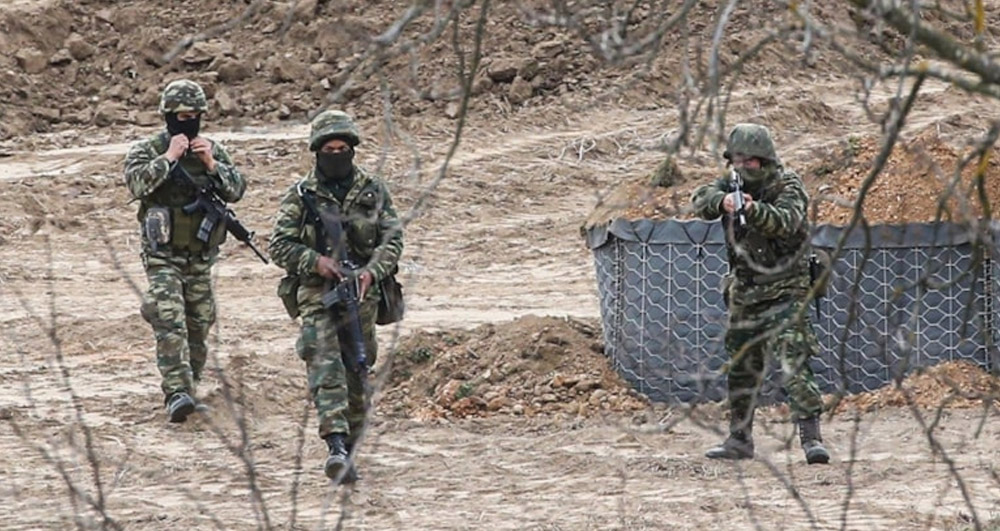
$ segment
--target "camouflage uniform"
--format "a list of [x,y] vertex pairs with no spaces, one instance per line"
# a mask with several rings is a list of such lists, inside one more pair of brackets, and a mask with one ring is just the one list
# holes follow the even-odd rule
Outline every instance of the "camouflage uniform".
[[753,197],[753,204],[745,214],[746,226],[741,229],[734,224],[735,216],[723,213],[722,201],[732,190],[729,176],[698,188],[693,195],[692,201],[696,215],[709,220],[723,218],[727,231],[727,246],[730,271],[724,286],[730,317],[725,343],[731,358],[728,368],[728,388],[732,419],[730,441],[735,439],[736,455],[709,455],[713,457],[752,457],[752,419],[768,356],[776,357],[782,370],[782,382],[795,418],[808,426],[799,426],[805,442],[819,440],[818,416],[822,409],[821,395],[808,362],[820,349],[807,312],[802,310],[810,287],[809,265],[810,247],[807,215],[808,197],[801,180],[796,174],[783,168],[775,152],[769,131],[761,125],[741,124],[733,128],[725,156],[731,158],[730,151],[762,159],[761,170],[738,169],[744,181],[743,191]]
[[[172,135],[164,131],[131,145],[124,162],[125,181],[131,195],[140,201],[138,216],[142,237],[142,258],[149,283],[141,308],[141,315],[152,325],[157,343],[157,364],[162,377],[161,386],[167,400],[176,393],[193,394],[206,364],[208,332],[215,320],[216,309],[212,290],[211,269],[227,230],[219,222],[206,244],[195,237],[204,215],[199,212],[185,214],[181,208],[195,200],[195,189],[170,176],[171,163],[164,157]],[[217,164],[211,175],[197,156],[190,152],[177,161],[200,186],[210,182],[224,201],[233,202],[240,200],[246,188],[246,181],[235,168],[229,155],[221,145],[212,141],[212,154]],[[161,97],[160,113],[203,112],[208,108],[202,88],[192,81],[180,80],[168,84]],[[144,229],[147,215],[159,206],[169,212],[170,242],[153,245]]]
[[[283,195],[269,244],[269,253],[275,263],[285,269],[288,275],[279,287],[279,295],[292,298],[301,317],[301,328],[296,347],[297,354],[306,364],[309,389],[317,411],[320,436],[330,442],[330,435],[344,435],[349,452],[363,428],[367,404],[363,385],[356,372],[345,370],[345,358],[354,354],[342,351],[335,317],[322,306],[321,299],[328,281],[317,273],[316,266],[321,254],[337,259],[328,242],[317,243],[317,230],[299,192],[312,195],[317,210],[322,211],[335,204],[343,219],[349,254],[354,262],[363,266],[358,273],[369,271],[375,279],[360,306],[360,310],[367,362],[374,365],[377,353],[375,322],[381,280],[394,273],[403,247],[402,228],[385,182],[353,165],[353,178],[348,187],[338,192],[332,183],[325,182],[315,167],[298,183],[290,187]],[[316,152],[329,139],[339,137],[349,139],[352,147],[361,141],[357,127],[347,114],[337,111],[324,111],[313,120],[309,148]]]

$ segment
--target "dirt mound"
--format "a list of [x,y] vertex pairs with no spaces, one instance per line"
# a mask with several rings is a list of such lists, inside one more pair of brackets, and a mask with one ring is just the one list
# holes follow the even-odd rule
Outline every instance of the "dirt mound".
[[[942,138],[940,123],[899,142],[865,197],[863,212],[868,223],[903,223],[941,221],[967,222],[985,216],[981,194],[986,196],[991,213],[1000,205],[1000,153],[993,148],[985,158],[970,157],[973,148],[956,149]],[[801,173],[812,196],[815,220],[819,224],[846,225],[850,220],[861,185],[871,169],[882,147],[880,138],[873,136],[851,136],[843,144],[830,149],[824,156]],[[682,170],[676,169],[676,178],[658,186],[662,166],[649,177],[626,181],[613,189],[595,208],[587,222],[588,227],[616,219],[686,219],[690,217],[690,195],[695,187],[710,180],[710,175],[684,179]],[[941,201],[946,195],[945,208],[939,213]],[[955,178],[961,164],[960,180]]]
[[[869,223],[900,223],[933,221],[937,219],[960,222],[984,216],[979,187],[988,199],[991,211],[1000,203],[1000,168],[996,149],[991,149],[984,161],[977,158],[965,163],[972,149],[955,149],[942,139],[936,127],[930,127],[897,144],[864,200],[863,214]],[[818,176],[813,184],[817,190],[817,222],[841,225],[849,222],[860,187],[870,171],[882,147],[880,139],[873,137],[850,137],[844,149],[810,169],[810,173]],[[939,206],[946,193],[945,209],[939,214]]]
[[[160,90],[168,80],[187,76],[201,82],[211,100],[212,123],[233,125],[245,121],[300,120],[333,97],[358,118],[374,117],[386,104],[382,88],[390,89],[392,110],[401,118],[429,113],[453,118],[457,111],[459,61],[450,24],[459,24],[457,37],[466,66],[476,38],[476,9],[442,25],[445,13],[427,10],[399,27],[399,41],[407,43],[405,54],[390,47],[377,56],[368,54],[372,41],[403,17],[409,6],[405,3],[363,0],[282,2],[138,0],[123,6],[109,0],[74,1],[55,0],[0,12],[0,48],[12,52],[0,54],[0,102],[7,118],[0,125],[0,141],[32,133],[79,128],[160,124],[155,108]],[[571,105],[610,90],[640,105],[662,106],[662,95],[676,91],[683,53],[682,38],[665,44],[646,70],[613,56],[616,50],[602,48],[601,34],[620,24],[620,19],[601,8],[574,14],[576,29],[540,27],[530,19],[552,14],[546,2],[494,3],[482,42],[482,61],[473,83],[473,113],[551,104]],[[768,24],[787,15],[787,10],[770,2],[747,2],[733,10],[719,54],[723,68],[733,62],[748,45],[766,36]],[[806,68],[778,53],[767,53],[743,65],[742,84],[767,83],[773,78],[810,80],[814,70],[840,72],[835,55],[817,47]],[[688,29],[701,39],[711,39],[718,11],[712,3],[699,3],[688,14]],[[630,37],[654,33],[664,14],[648,7],[633,11],[626,25]],[[199,41],[168,58],[180,42],[241,17],[231,29]],[[851,24],[846,12],[820,9],[814,15],[829,23]],[[873,45],[861,55],[881,52]]]
[[627,180],[615,187],[604,197],[600,199],[587,219],[584,229],[608,223],[615,219],[655,219],[682,218],[689,215],[689,190],[691,185],[681,186],[687,179],[684,172],[673,158],[667,157],[646,177]]
[[417,332],[403,339],[398,347],[389,382],[380,401],[380,408],[390,415],[396,414],[419,418],[486,416],[494,414],[508,414],[530,416],[559,413],[587,416],[610,411],[633,411],[647,408],[648,402],[617,375],[601,352],[600,330],[598,324],[567,318],[527,316],[510,322],[484,325],[470,331]]
[[842,398],[835,410],[836,414],[854,411],[866,412],[885,407],[896,407],[914,405],[921,408],[930,409],[941,407],[958,408],[982,408],[985,401],[993,401],[995,405],[1000,405],[1000,378],[993,376],[974,364],[966,361],[954,361],[943,363],[917,371],[907,377],[897,386],[888,386],[874,391],[852,395]]

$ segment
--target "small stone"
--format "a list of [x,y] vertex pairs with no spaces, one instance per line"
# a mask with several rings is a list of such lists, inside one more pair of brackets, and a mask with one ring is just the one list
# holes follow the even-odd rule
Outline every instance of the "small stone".
[[500,59],[491,64],[487,69],[487,76],[493,81],[499,83],[505,83],[513,81],[517,75],[519,65],[513,59]]
[[123,85],[117,84],[109,88],[105,95],[107,99],[116,100],[120,100],[125,98],[130,91],[130,87],[127,87]]
[[533,58],[528,58],[518,67],[517,76],[529,81],[535,77],[539,70],[539,62]]
[[114,10],[107,8],[96,11],[95,16],[98,20],[110,24],[113,22]]
[[[487,404],[486,409],[490,411],[497,411],[510,406],[512,402],[509,398],[501,396],[488,401]],[[514,406],[515,411],[518,406]]]
[[543,59],[550,59],[562,54],[565,50],[565,45],[563,41],[559,40],[549,40],[538,43],[533,49],[532,54],[535,57]]
[[227,91],[223,89],[219,89],[215,95],[215,100],[218,105],[219,109],[223,115],[231,115],[237,113],[239,109],[239,107],[235,100],[229,95]]
[[480,95],[489,91],[494,85],[493,80],[487,75],[480,75],[473,81],[472,90],[472,95]]
[[309,65],[307,69],[310,79],[324,79],[328,75],[332,73],[330,66],[328,64],[321,62],[316,62]]
[[520,104],[525,102],[532,97],[534,90],[530,82],[520,77],[516,77],[512,83],[508,91],[508,99],[513,104]]
[[50,122],[55,122],[59,121],[60,115],[60,109],[54,106],[34,106],[31,111],[33,115],[43,118]]
[[80,34],[72,33],[66,40],[64,44],[72,58],[78,61],[82,61],[94,55],[96,48],[85,40]]
[[73,59],[70,53],[67,49],[64,48],[59,50],[51,57],[49,59],[48,63],[53,66],[63,66],[70,63]]
[[186,50],[181,59],[185,64],[192,65],[203,65],[209,63],[217,58],[220,54],[220,47],[204,41],[200,41],[194,43],[191,47]]
[[604,400],[608,394],[605,390],[601,389],[597,389],[589,396],[588,403],[592,406],[597,406],[601,404]]
[[565,376],[561,374],[557,374],[552,380],[551,385],[553,388],[560,387],[567,388],[571,388],[577,385],[580,380],[580,376]]
[[301,63],[289,58],[274,57],[270,62],[269,67],[271,81],[278,83],[294,82],[306,78],[306,69]]
[[96,126],[108,126],[117,123],[122,123],[126,121],[127,115],[127,111],[120,105],[105,102],[100,104],[94,112],[93,121]]
[[318,5],[318,0],[300,0],[293,4],[294,15],[295,19],[306,19],[315,17]]
[[456,400],[456,396],[463,382],[453,379],[439,387],[435,393],[435,403],[443,407],[448,407]]
[[226,58],[221,60],[215,68],[220,81],[226,83],[237,82],[245,79],[251,76],[252,72],[250,66],[242,61],[230,58]]
[[28,74],[36,74],[45,70],[48,64],[48,60],[42,52],[35,48],[29,47],[18,49],[15,55],[15,59],[20,67]]
[[580,392],[586,392],[595,389],[599,388],[601,385],[600,381],[593,379],[580,379],[573,388],[574,389]]
[[113,25],[117,31],[124,34],[130,32],[137,28],[145,26],[149,19],[146,9],[136,6],[127,7],[113,10],[111,16]]

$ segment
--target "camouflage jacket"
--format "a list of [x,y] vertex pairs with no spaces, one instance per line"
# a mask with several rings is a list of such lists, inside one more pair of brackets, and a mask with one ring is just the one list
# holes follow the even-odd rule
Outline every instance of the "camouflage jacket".
[[[383,181],[355,166],[354,182],[341,205],[330,190],[318,180],[313,169],[301,182],[290,187],[283,195],[269,243],[269,253],[274,262],[285,269],[288,274],[300,278],[297,300],[303,316],[323,309],[320,302],[326,280],[318,275],[315,269],[320,253],[317,249],[317,231],[298,191],[300,184],[304,192],[314,193],[316,207],[321,210],[334,204],[339,207],[344,218],[349,255],[362,266],[362,270],[371,272],[375,281],[370,292],[366,297],[379,295],[379,282],[395,272],[403,247],[402,225],[395,210],[387,187]],[[323,254],[329,256],[332,250],[325,248]]]
[[[214,255],[217,251],[217,246],[225,236],[225,227],[220,223],[210,239],[213,245],[206,246],[195,237],[202,217],[201,213],[184,214],[181,208],[195,200],[196,189],[170,175],[171,165],[164,155],[169,146],[170,136],[164,131],[133,144],[126,155],[124,163],[124,173],[126,185],[132,196],[140,201],[138,215],[140,229],[149,208],[160,206],[171,208],[173,222],[172,244],[155,254],[168,256],[183,249]],[[220,144],[210,140],[216,165],[215,174],[209,174],[205,166],[195,154],[187,154],[178,161],[198,185],[212,184],[221,199],[227,202],[238,202],[246,190],[246,180],[236,169],[230,156]],[[140,230],[142,234],[143,250],[148,254],[152,252],[144,230]]]
[[810,283],[808,263],[809,250],[808,197],[801,179],[794,173],[779,166],[763,182],[753,186],[747,184],[743,190],[754,198],[753,204],[746,214],[746,227],[742,230],[733,230],[733,216],[722,213],[722,200],[732,190],[729,177],[721,178],[712,183],[701,186],[694,191],[692,201],[695,213],[706,221],[722,218],[727,230],[726,238],[730,269],[728,295],[731,304],[745,306],[774,300],[787,296],[802,296],[808,291]]

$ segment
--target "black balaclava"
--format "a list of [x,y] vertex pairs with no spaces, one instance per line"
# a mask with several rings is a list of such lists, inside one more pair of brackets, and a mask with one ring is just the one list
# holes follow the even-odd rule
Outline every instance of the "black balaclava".
[[168,133],[172,136],[179,134],[183,134],[191,140],[197,137],[200,129],[200,114],[193,118],[186,120],[179,120],[176,113],[167,113],[165,117]]
[[320,151],[316,152],[316,166],[320,175],[320,179],[325,182],[339,182],[347,180],[352,176],[353,170],[353,163],[354,151],[351,147],[349,150],[337,153],[328,153]]

